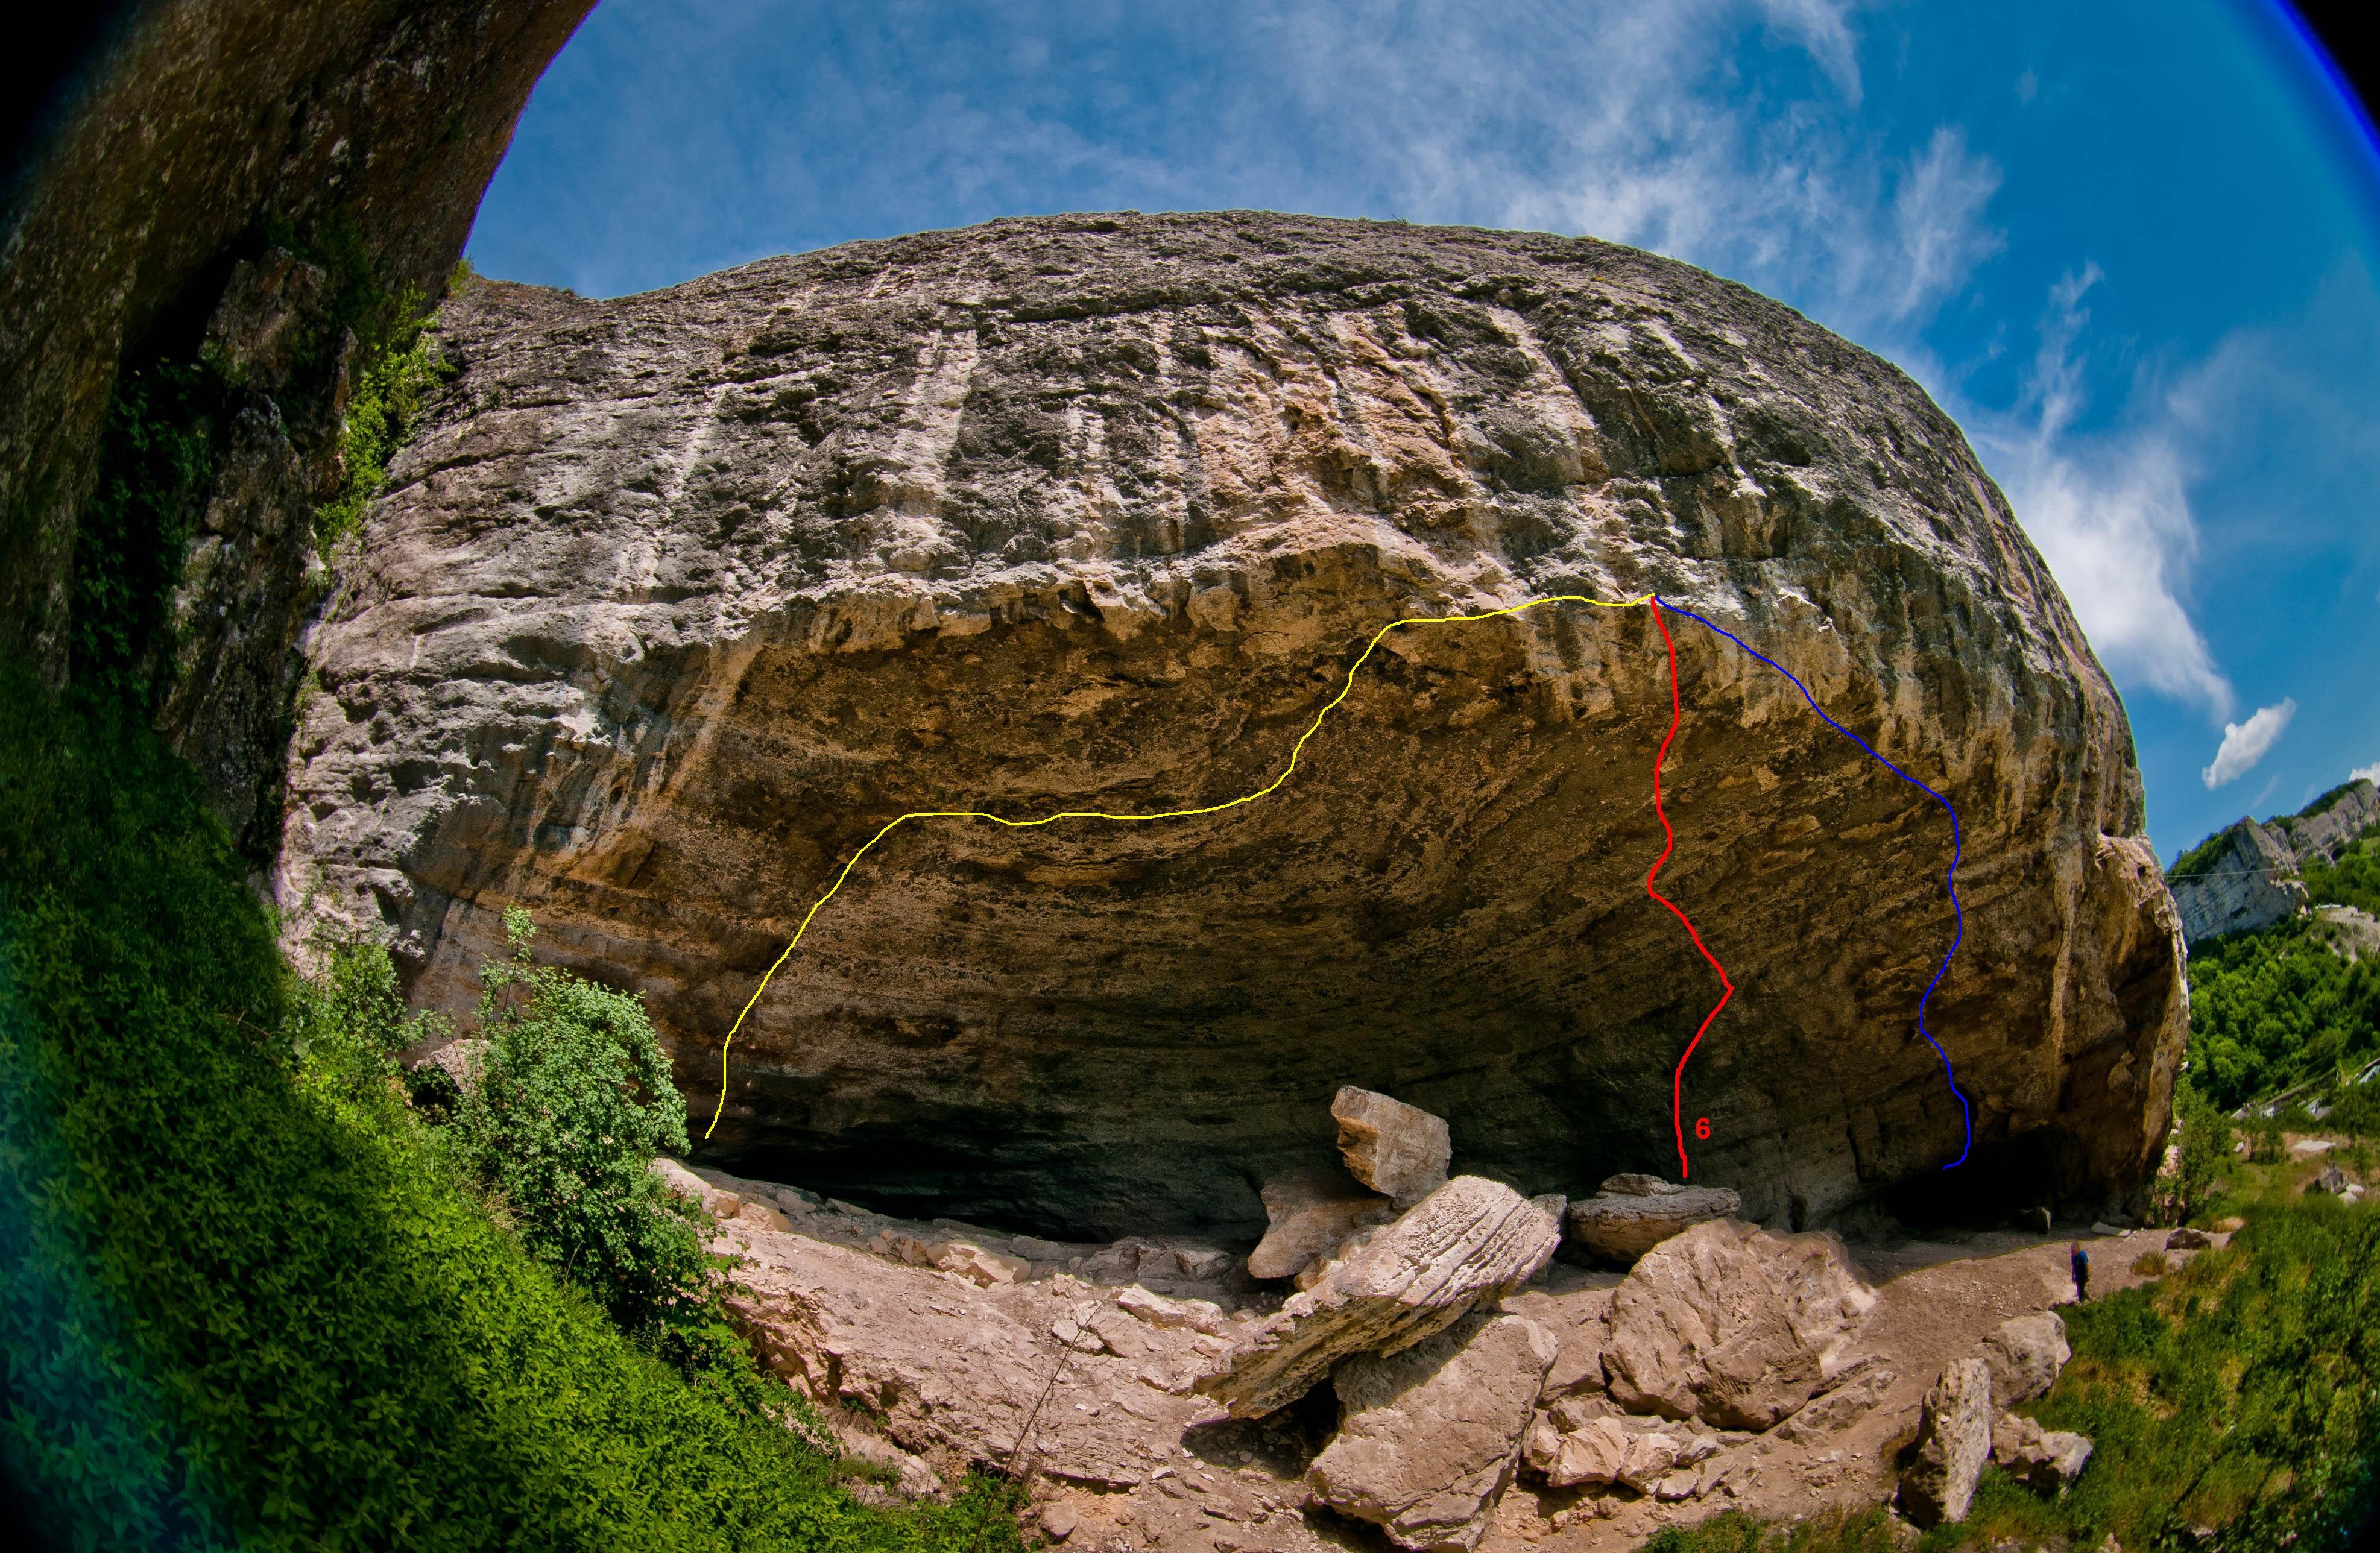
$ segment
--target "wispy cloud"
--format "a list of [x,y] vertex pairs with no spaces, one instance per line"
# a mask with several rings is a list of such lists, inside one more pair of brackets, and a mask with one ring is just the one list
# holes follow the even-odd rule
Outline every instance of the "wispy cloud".
[[2286,698],[2277,705],[2259,709],[2243,723],[2227,723],[2221,743],[2213,762],[2202,771],[2202,779],[2209,791],[2224,785],[2251,770],[2273,746],[2287,728],[2297,708],[2293,698]]
[[2117,678],[2227,716],[2236,698],[2180,596],[2199,540],[2190,498],[2191,471],[2168,417],[2155,417],[2118,432],[2084,437],[2073,430],[2087,403],[2079,340],[2090,318],[2082,299],[2103,278],[2095,266],[2086,265],[2054,286],[2022,398],[2009,413],[1966,407],[1961,417],[2068,597],[2095,649]]

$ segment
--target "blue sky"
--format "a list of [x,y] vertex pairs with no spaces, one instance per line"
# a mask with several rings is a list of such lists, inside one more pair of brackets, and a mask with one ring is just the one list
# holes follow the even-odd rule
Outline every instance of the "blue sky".
[[1561,4],[1246,0],[1169,8],[1091,0],[603,0],[539,85],[480,213],[468,252],[481,272],[607,296],[660,286],[762,256],[1018,213],[1248,207],[1589,234],[1671,254],[1758,287],[1911,370],[1964,428],[2055,570],[2130,707],[2150,795],[2150,829],[2166,857],[2231,818],[2289,811],[2355,770],[2380,766],[2380,152],[2362,118],[2271,0],[2005,0],[1989,6],[1797,0],[1571,0]]

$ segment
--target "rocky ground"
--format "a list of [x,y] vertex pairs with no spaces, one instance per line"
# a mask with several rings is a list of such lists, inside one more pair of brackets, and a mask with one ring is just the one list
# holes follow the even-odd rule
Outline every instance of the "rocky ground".
[[[1581,1263],[1617,1198],[1645,1193],[1642,1177],[1566,1210],[1471,1176],[1446,1181],[1396,1218],[1358,1229],[1292,1280],[1250,1278],[1246,1248],[1155,1238],[1070,1244],[957,1222],[895,1219],[794,1188],[662,1161],[656,1167],[718,1218],[716,1250],[738,1257],[728,1307],[766,1365],[817,1404],[881,1493],[934,1494],[972,1466],[1027,1480],[1038,1526],[1068,1547],[1232,1552],[1339,1547],[1615,1549],[1729,1508],[1779,1519],[1894,1499],[1921,1523],[1947,1493],[1955,1518],[1988,1450],[2053,1484],[2089,1450],[2080,1437],[2030,1438],[2004,1409],[2048,1388],[2067,1353],[2054,1310],[2073,1299],[2068,1248],[2078,1237],[2091,1253],[2094,1297],[2133,1285],[2225,1237],[2104,1225],[1846,1244],[1833,1234],[1772,1234],[1690,1198],[1631,1268]],[[1557,1215],[1568,1242],[1562,1260],[1550,1257]],[[1293,1231],[1305,1198],[1275,1213]]]

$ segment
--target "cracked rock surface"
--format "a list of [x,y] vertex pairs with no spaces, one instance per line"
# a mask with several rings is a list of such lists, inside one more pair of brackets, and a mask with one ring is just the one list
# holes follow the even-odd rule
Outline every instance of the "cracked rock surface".
[[[1737,1190],[1746,1217],[1815,1225],[1877,1194],[2107,1201],[2153,1169],[2184,1025],[2177,945],[2121,708],[2047,573],[1955,428],[1907,377],[1780,306],[1686,266],[1590,240],[1231,213],[1019,220],[781,259],[613,301],[489,282],[442,309],[441,346],[460,367],[368,519],[358,566],[311,637],[279,885],[295,942],[324,916],[394,939],[419,1003],[463,1009],[516,902],[565,964],[646,993],[698,1119],[720,1098],[722,1038],[805,914],[865,840],[910,809],[1138,811],[1216,803],[1264,785],[1380,625],[1560,593],[1661,596],[1732,628],[1804,679],[1831,712],[1957,805],[1968,937],[1930,1012],[1973,1110],[1973,1169],[1946,1176],[1967,1122],[1912,1015],[1951,932],[1943,812],[1816,720],[1778,675],[1673,613],[1684,721],[1663,777],[1679,844],[1661,878],[1742,989],[1683,1076],[1694,1183]],[[1350,1082],[1447,1117],[1455,1157],[1535,1194],[1671,1166],[1670,1069],[1717,991],[1706,966],[1641,883],[1661,843],[1648,778],[1670,705],[1667,661],[1650,612],[1557,606],[1516,619],[1393,634],[1277,795],[1231,811],[1155,825],[905,825],[857,867],[735,1037],[710,1159],[903,1211],[1089,1236],[1262,1232],[1266,1180],[1328,1163],[1329,1103]]]

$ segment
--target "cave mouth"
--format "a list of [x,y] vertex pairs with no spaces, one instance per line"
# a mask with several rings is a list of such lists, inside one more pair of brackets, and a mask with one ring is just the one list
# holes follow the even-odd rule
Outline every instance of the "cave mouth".
[[[1650,615],[1564,618],[1556,645],[1523,628],[1378,659],[1274,800],[1162,828],[910,827],[866,861],[806,935],[796,973],[774,982],[731,1050],[730,1102],[701,1159],[882,1210],[1075,1240],[1158,1231],[1250,1242],[1264,1231],[1263,1181],[1332,1160],[1329,1099],[1343,1083],[1383,1090],[1449,1118],[1458,1169],[1529,1192],[1584,1193],[1620,1170],[1678,1176],[1671,1072],[1720,989],[1675,917],[1644,893],[1644,873],[1665,845],[1649,780],[1671,712],[1668,660]],[[1709,637],[1677,644],[1682,715],[1662,784],[1677,841],[1660,883],[1725,954],[1739,990],[1689,1066],[1685,1122],[1711,1119],[1713,1137],[1690,1140],[1701,1178],[1737,1187],[1752,1218],[1782,1219],[1791,1195],[1829,1216],[1867,1194],[1874,1172],[1919,1169],[1961,1142],[1939,1061],[1906,1025],[1952,927],[1933,855],[1947,839],[1935,804],[1808,714],[1796,692],[1731,672],[1735,647]],[[1186,625],[1090,646],[1067,626],[1039,624],[854,659],[762,655],[716,748],[746,745],[715,817],[821,816],[800,871],[827,880],[889,817],[994,787],[1011,814],[1080,806],[1065,778],[1076,758],[1139,809],[1260,787],[1354,654],[1309,653],[1257,676],[1179,672],[1212,642]],[[1044,698],[1091,684],[1163,688],[1106,703],[1044,746],[1045,721],[939,715],[1037,677]],[[710,1027],[681,1044],[680,1073],[698,1126],[718,1097],[718,1038],[780,944],[707,991]],[[880,746],[924,721],[941,737],[904,750],[898,779],[856,794],[809,741]],[[1221,779],[1197,770],[1202,734],[1184,708],[1234,707]],[[1866,1156],[1791,1179],[1810,1138],[1864,1131]],[[1351,606],[1342,637],[1360,646],[1386,601]],[[786,872],[783,899],[816,898]],[[1853,1087],[1871,1121],[1844,1119]]]

